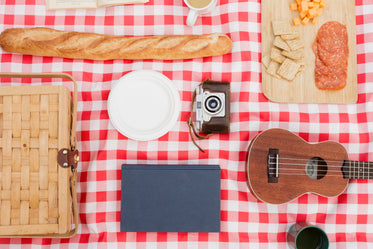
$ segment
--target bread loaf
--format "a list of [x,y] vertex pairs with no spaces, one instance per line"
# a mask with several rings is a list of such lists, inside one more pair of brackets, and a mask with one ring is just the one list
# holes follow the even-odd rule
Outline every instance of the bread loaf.
[[61,31],[48,28],[14,28],[5,30],[0,35],[0,45],[5,51],[32,55],[97,60],[126,59],[134,60],[143,59],[153,59],[166,60],[185,59],[221,55],[228,53],[232,47],[232,42],[227,35],[218,33],[203,35],[183,35],[161,36],[133,37],[126,37],[114,36],[91,33]]

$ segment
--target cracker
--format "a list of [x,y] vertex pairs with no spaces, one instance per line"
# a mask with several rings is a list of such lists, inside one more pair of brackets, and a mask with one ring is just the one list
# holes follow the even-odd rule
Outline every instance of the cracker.
[[290,51],[282,51],[282,53],[281,54],[288,58],[295,60],[299,60],[303,58],[304,58],[304,50],[302,49],[298,49],[300,50]]
[[299,39],[293,39],[291,40],[286,40],[287,43],[292,51],[294,51],[300,49],[304,47],[304,42]]
[[262,58],[262,63],[266,69],[267,67],[268,69],[269,63],[270,65],[271,60],[270,56],[266,55]]
[[304,71],[305,71],[306,67],[305,65],[300,65],[299,70],[298,68],[298,72],[297,72],[295,77],[296,77]]
[[282,63],[286,58],[281,54],[281,50],[277,49],[279,48],[273,47],[272,46],[270,58],[275,61],[279,63]]
[[302,72],[306,70],[307,66],[307,64],[305,60],[304,59],[303,57],[302,59],[297,61],[297,62],[300,66],[298,70],[298,74],[297,75]]
[[280,78],[280,77],[277,73],[278,70],[280,66],[280,64],[273,60],[272,60],[269,65],[266,71],[268,73],[271,75],[277,77],[275,78]]
[[282,40],[280,36],[276,36],[273,42],[273,45],[281,49],[288,51],[290,51],[290,48],[287,43],[283,40]]
[[299,38],[299,33],[297,32],[295,32],[291,34],[285,34],[281,35],[281,38],[284,40],[290,40],[294,39]]
[[282,20],[278,20],[276,21],[272,21],[272,26],[274,35],[291,34],[293,33],[293,29],[289,22],[287,21]]
[[290,81],[292,81],[295,77],[299,70],[300,66],[301,65],[295,62],[290,59],[284,59],[286,60],[282,63],[277,72],[277,74],[286,79]]

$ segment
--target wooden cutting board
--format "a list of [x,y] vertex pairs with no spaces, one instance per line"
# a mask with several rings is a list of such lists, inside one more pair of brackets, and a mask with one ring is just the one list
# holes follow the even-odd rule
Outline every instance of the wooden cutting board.
[[[262,66],[262,86],[265,96],[270,100],[274,102],[299,103],[327,103],[348,104],[357,102],[357,66],[356,43],[355,1],[351,0],[327,0],[327,4],[323,10],[323,14],[319,18],[315,25],[310,24],[297,26],[298,31],[305,44],[305,57],[307,65],[305,70],[301,73],[291,82],[284,80],[275,78],[268,74],[264,66]],[[322,24],[330,21],[337,21],[347,26],[348,35],[349,56],[348,65],[348,74],[346,88],[339,90],[320,90],[316,87],[314,71],[315,67],[315,56],[312,50],[312,45],[315,40],[318,31]],[[295,0],[262,0],[261,3],[262,59],[265,55],[269,55],[274,37],[271,24],[272,20],[288,20],[290,24],[292,19],[298,16],[298,11],[290,11],[289,4],[295,2]]]

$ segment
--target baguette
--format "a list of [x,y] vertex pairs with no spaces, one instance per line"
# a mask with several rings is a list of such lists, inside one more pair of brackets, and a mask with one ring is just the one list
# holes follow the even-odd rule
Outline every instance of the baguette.
[[131,37],[126,37],[114,36],[91,33],[61,31],[48,28],[14,28],[4,30],[0,35],[0,45],[4,51],[41,56],[58,57],[77,59],[103,60],[122,59],[136,60],[147,59],[169,60],[184,59],[221,55],[228,53],[232,47],[232,42],[227,35],[218,33],[203,35],[183,35],[161,36]]

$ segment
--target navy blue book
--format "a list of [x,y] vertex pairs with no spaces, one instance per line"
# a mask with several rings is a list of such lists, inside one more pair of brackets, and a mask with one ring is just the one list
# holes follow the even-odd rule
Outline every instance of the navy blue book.
[[220,232],[220,183],[221,175],[219,165],[122,165],[121,206],[121,218],[120,231],[126,232]]

